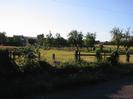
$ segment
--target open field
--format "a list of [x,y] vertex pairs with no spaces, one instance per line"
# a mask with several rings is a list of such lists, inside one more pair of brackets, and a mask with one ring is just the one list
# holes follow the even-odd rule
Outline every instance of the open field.
[[[54,52],[55,56],[55,60],[58,62],[63,63],[67,62],[71,63],[75,61],[75,58],[74,53],[75,53],[73,48],[64,48],[60,49],[54,48],[49,49],[51,50],[42,50],[42,49],[40,50],[41,54],[41,59],[44,60],[45,60],[51,64],[53,63],[52,59],[52,55]],[[81,56],[81,59],[88,62],[94,62],[96,61],[96,57],[94,56]],[[126,63],[126,56],[124,55],[120,55],[120,57],[119,62],[122,63]],[[81,50],[81,54],[94,54],[94,52],[87,52],[86,48],[82,48]],[[117,47],[114,45],[104,45],[105,48],[110,49],[110,47],[112,51],[113,50]],[[0,49],[7,48],[21,48],[23,47],[9,46],[0,46]],[[131,55],[130,59],[130,63],[133,63],[133,55]],[[120,48],[121,50],[125,50],[124,49],[121,45]],[[131,47],[130,49],[132,52],[133,48],[133,47]]]
[[46,60],[47,62],[52,63],[52,55],[54,52],[56,56],[54,57],[56,57],[56,61],[65,62],[70,62],[74,61],[74,51],[70,51],[58,50],[41,50],[41,58],[42,60]]
[[[45,60],[50,63],[52,63],[52,55],[54,52],[56,59],[56,61],[58,61],[62,63],[67,62],[72,62],[76,59],[73,58],[75,58],[74,53],[76,52],[72,51],[58,50],[54,50],[50,49],[52,50],[41,50],[41,59]],[[86,60],[89,62],[94,62],[96,60],[94,56],[88,56],[90,57],[86,56],[81,56],[81,59]],[[81,52],[81,54],[88,54],[88,52]]]
[[[59,50],[53,49],[55,50],[50,49],[52,50],[41,50],[41,58],[42,60],[46,60],[47,62],[52,63],[52,55],[54,52],[56,59],[56,61],[58,61],[62,63],[63,62],[73,62],[74,60],[74,51],[69,51]],[[81,56],[81,59],[88,62],[95,62],[96,60],[95,56]],[[126,56],[124,55],[120,55],[120,60],[119,58],[120,63],[126,63]],[[133,55],[131,55],[130,59],[130,63],[133,63]],[[81,54],[89,54],[89,52],[81,52]]]

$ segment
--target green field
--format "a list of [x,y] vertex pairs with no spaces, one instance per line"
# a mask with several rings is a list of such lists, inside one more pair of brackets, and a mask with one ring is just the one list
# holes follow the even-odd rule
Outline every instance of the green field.
[[[59,50],[53,49],[55,50],[52,49],[50,50],[41,50],[41,58],[42,60],[46,60],[47,62],[52,63],[52,54],[54,53],[56,57],[56,61],[63,63],[66,62],[73,62],[74,60],[74,51]],[[81,59],[88,62],[95,62],[96,60],[95,56],[81,56]],[[119,62],[122,63],[126,63],[126,56],[124,55],[120,55],[120,57]],[[133,63],[133,55],[131,55],[130,59],[130,63]],[[89,52],[81,52],[81,54],[85,53],[83,54],[89,54]]]
[[[41,50],[41,59],[48,61],[46,62],[52,63],[52,54],[54,53],[56,56],[56,61],[63,63],[66,62],[73,62],[74,60],[74,51],[59,50]],[[89,62],[94,62],[96,60],[94,56],[88,56],[90,57],[86,56],[81,56],[81,59],[85,60]],[[86,52],[81,52],[81,54],[89,54]]]
[[52,63],[52,55],[54,52],[56,59],[56,61],[65,62],[70,62],[74,61],[74,51],[70,51],[58,50],[41,50],[41,59],[45,60],[50,63]]
[[[56,59],[56,61],[62,63],[68,62],[70,63],[75,61],[74,50],[74,49],[65,48],[63,49],[59,49],[53,48],[49,50],[46,50],[40,49],[41,55],[41,59],[46,61],[50,63],[51,64],[53,63],[52,59],[52,55],[54,52]],[[94,56],[81,56],[81,59],[88,62],[94,62],[96,61],[96,57]],[[122,63],[126,63],[126,56],[124,55],[120,55],[120,57],[119,62]],[[81,50],[81,54],[96,54],[93,52],[87,52],[86,48],[82,48]],[[110,47],[112,50],[116,48],[116,46],[112,45],[104,45],[104,47],[109,49]],[[17,48],[14,46],[0,46],[0,48]],[[130,63],[133,63],[133,55],[131,55],[130,59]],[[120,49],[123,50],[125,49],[121,46]],[[133,47],[131,47],[130,50],[133,51]]]

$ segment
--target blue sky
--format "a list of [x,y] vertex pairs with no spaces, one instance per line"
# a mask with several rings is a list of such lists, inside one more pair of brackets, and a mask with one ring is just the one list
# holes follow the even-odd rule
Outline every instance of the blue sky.
[[133,10],[132,3],[133,5],[133,0],[0,0],[0,30],[1,32],[5,31],[6,32],[8,36],[13,36],[11,35],[18,34],[18,35],[22,34],[26,36],[35,36],[38,34],[44,33],[44,35],[48,34],[50,29],[54,36],[56,32],[57,33],[60,33],[63,37],[67,38],[68,33],[72,30],[75,30],[82,31],[84,35],[88,32],[96,32],[97,35],[97,39],[103,41],[110,40],[111,38],[110,31],[114,26],[119,27],[125,29],[129,27],[133,28]]

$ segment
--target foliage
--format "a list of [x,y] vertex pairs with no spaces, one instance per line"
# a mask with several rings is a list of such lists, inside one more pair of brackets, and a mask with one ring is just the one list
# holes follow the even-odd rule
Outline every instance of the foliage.
[[112,41],[114,41],[116,43],[117,47],[118,50],[121,43],[121,41],[123,34],[122,35],[123,31],[123,30],[117,27],[114,27],[111,31],[112,37]]
[[83,36],[82,32],[78,32],[77,30],[75,30],[71,31],[68,35],[68,41],[71,45],[72,43],[72,46],[76,47],[78,51],[80,46],[81,48],[83,45]]
[[99,48],[96,49],[96,54],[97,62],[100,62],[102,59],[102,54],[101,56],[102,50]]
[[[5,32],[0,32],[0,43],[1,45],[16,46],[27,46],[25,45],[29,44],[40,47],[40,48],[44,48],[59,47],[57,48],[66,47],[76,47],[76,49],[79,49],[81,47],[94,47],[94,45],[99,44],[101,43],[100,41],[96,41],[96,35],[95,33],[87,32],[86,36],[84,36],[82,32],[78,32],[77,30],[73,30],[68,34],[68,38],[66,39],[59,34],[61,33],[56,33],[55,37],[50,31],[48,35],[40,34],[36,36],[38,37],[26,37],[22,35],[15,35],[12,37],[7,37]],[[133,36],[131,36],[131,32],[130,28],[127,28],[127,30],[125,32],[121,29],[119,27],[115,27],[110,31],[112,35],[112,41],[108,41],[102,42],[103,43],[108,45],[112,45],[116,44],[117,46],[117,48],[118,50],[120,45],[124,45],[125,47],[126,48],[132,46],[133,46]]]
[[88,32],[85,37],[85,45],[87,48],[90,47],[94,47],[95,43],[96,35],[96,33],[90,33]]
[[10,56],[8,50],[6,49],[0,49],[0,76],[7,77],[13,76],[11,75],[15,73],[19,71],[18,70],[17,65],[13,62],[11,60],[9,56]]
[[3,32],[0,32],[0,45],[2,45],[6,44],[6,35],[5,34],[7,33]]
[[120,51],[116,50],[112,52],[111,55],[111,63],[112,65],[117,64],[118,64],[119,60],[119,52]]
[[46,36],[46,43],[47,47],[52,47],[54,44],[54,39],[51,32],[47,35]]
[[13,61],[14,62],[15,62],[18,67],[19,71],[24,71],[30,69],[28,70],[33,69],[34,69],[38,67],[39,67],[39,62],[38,64],[39,59],[39,55],[38,51],[39,53],[38,49],[37,49],[33,46],[30,45],[24,48],[17,48],[11,49],[11,55],[10,55]]
[[[97,83],[102,81],[109,80],[119,77],[120,77],[126,74],[130,74],[133,73],[133,68],[132,64],[117,64],[113,65],[108,62],[89,63],[84,61],[67,63],[61,64],[60,68],[55,67],[44,61],[39,61],[38,63],[40,64],[36,65],[31,62],[28,64],[26,64],[22,71],[18,72],[13,76],[9,76],[9,73],[7,77],[7,78],[2,75],[2,72],[0,73],[1,75],[1,79],[0,77],[1,83],[0,88],[1,86],[0,93],[5,93],[7,97],[11,98],[16,96],[20,98],[24,96],[28,96],[31,95],[46,91],[49,92],[49,91],[58,89],[63,87],[70,88],[71,86],[88,84],[96,82]],[[12,63],[9,63],[7,60],[10,58],[5,55],[7,59],[6,60],[7,61],[3,61],[4,59],[0,62],[0,66],[1,66],[0,70],[1,72],[3,66],[5,69],[5,74],[9,72],[6,71],[9,70],[5,67],[7,67],[11,66]],[[30,47],[32,46],[29,46],[25,49],[20,49],[22,53],[22,51],[28,52],[28,53],[33,51],[34,52],[33,48]],[[33,54],[36,54],[34,53],[32,54],[27,54],[29,61],[30,61],[35,58]],[[1,58],[0,61],[2,59],[4,57],[0,57]],[[4,62],[2,65],[1,64],[1,62]],[[2,80],[2,78],[3,76],[4,80]],[[6,62],[8,65],[5,65]],[[4,50],[0,51],[0,52],[4,52],[2,51]],[[11,69],[12,71],[12,66]]]
[[27,42],[28,42],[26,38],[27,37],[25,37],[22,35],[17,35],[19,36],[15,35],[12,37],[7,37],[7,40],[5,45],[16,46],[26,46]]
[[67,40],[66,40],[62,37],[61,36],[58,32],[56,35],[55,41],[53,42],[55,42],[54,45],[56,47],[63,47],[67,46]]
[[126,48],[130,48],[128,47],[132,46],[133,40],[133,36],[132,38],[130,28],[127,28],[127,29],[124,33],[123,30],[117,27],[114,27],[111,31],[112,37],[112,41],[117,45],[117,49],[119,49],[119,46],[122,45]]
[[28,42],[30,45],[35,45],[37,42],[38,41],[34,38],[30,38],[29,37]]
[[122,41],[122,45],[124,45],[124,47],[128,49],[132,44],[133,43],[133,39],[131,35],[130,37],[131,33],[130,28],[127,28],[127,29],[123,35]]
[[44,45],[45,47],[45,41],[44,34],[39,34],[41,35],[37,35],[37,43],[38,45],[43,47]]

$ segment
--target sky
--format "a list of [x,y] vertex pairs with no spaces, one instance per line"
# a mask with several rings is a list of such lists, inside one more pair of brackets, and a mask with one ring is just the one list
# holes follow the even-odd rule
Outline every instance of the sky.
[[53,35],[53,37],[56,33],[60,33],[63,37],[67,38],[68,37],[68,33],[72,30],[76,30],[83,33],[85,36],[87,32],[96,32],[96,39],[102,41],[107,41],[111,40],[111,34],[110,32],[113,27],[119,27],[123,29],[125,29],[129,27],[133,28],[133,8],[132,3],[133,5],[133,0],[0,0],[0,32],[6,32],[7,37],[8,36],[19,35],[30,36],[34,37],[39,34],[43,34],[45,35],[49,33],[50,30]]

